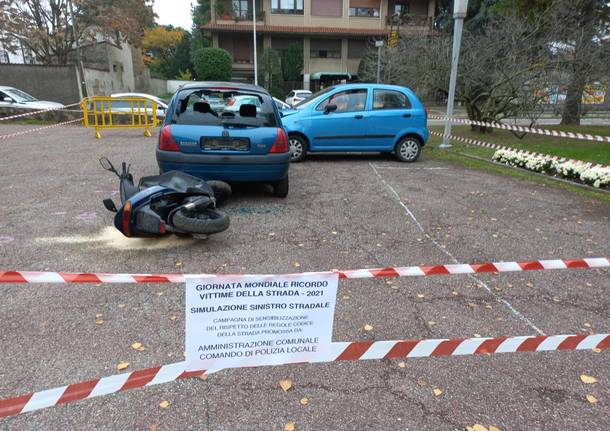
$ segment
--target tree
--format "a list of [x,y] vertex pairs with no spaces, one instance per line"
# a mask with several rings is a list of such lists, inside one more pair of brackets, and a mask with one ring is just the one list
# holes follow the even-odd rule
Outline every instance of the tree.
[[230,81],[232,74],[232,69],[233,59],[228,51],[220,48],[201,48],[193,53],[193,65],[198,79],[203,80],[207,80]]
[[173,78],[179,68],[172,70],[176,49],[184,37],[184,31],[180,29],[174,29],[170,26],[167,27],[160,26],[145,30],[144,36],[142,40],[142,44],[147,53],[145,57],[145,62],[150,68],[152,73],[158,75],[164,78]]
[[290,44],[284,53],[281,63],[283,78],[286,81],[299,81],[301,78],[301,73],[304,65],[303,50],[303,44]]
[[210,0],[197,0],[195,5],[192,8],[192,16],[193,22],[191,46],[191,52],[193,53],[202,48],[206,48],[211,46],[211,41],[209,35],[202,30],[202,27],[210,22],[211,18],[211,7]]
[[178,44],[172,57],[171,66],[169,70],[169,78],[177,78],[181,71],[192,73],[193,67],[191,52],[192,37],[190,33],[184,30],[182,39]]
[[75,19],[74,32],[70,12],[70,0],[0,0],[0,40],[9,51],[16,52],[20,43],[34,54],[37,60],[45,64],[67,64],[69,57],[69,53],[74,49],[76,41],[84,42],[95,39],[99,34],[104,35],[118,44],[125,40],[134,45],[139,45],[145,28],[153,24],[154,16],[150,0],[73,0],[72,5]]
[[279,57],[276,51],[270,48],[264,50],[258,66],[258,72],[259,76],[258,78],[260,85],[267,89],[272,96],[279,98],[283,97],[283,88],[282,71]]

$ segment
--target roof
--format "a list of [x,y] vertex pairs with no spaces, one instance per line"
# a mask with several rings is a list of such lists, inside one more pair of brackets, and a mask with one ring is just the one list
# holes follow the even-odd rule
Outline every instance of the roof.
[[256,86],[251,84],[247,84],[235,82],[229,82],[207,81],[194,81],[180,87],[179,90],[188,89],[195,89],[205,87],[227,87],[233,89],[233,88],[241,90],[261,92],[267,94],[267,90],[260,86]]
[[[301,26],[257,25],[257,33],[282,33],[297,34],[344,35],[377,36],[386,36],[390,33],[388,29],[371,29],[339,27]],[[237,32],[252,31],[252,24],[226,24],[210,23],[201,27],[204,29],[231,32]]]

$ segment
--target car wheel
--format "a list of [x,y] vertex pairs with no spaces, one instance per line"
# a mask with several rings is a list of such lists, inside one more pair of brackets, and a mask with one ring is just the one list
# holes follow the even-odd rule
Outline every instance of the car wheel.
[[274,192],[274,196],[281,198],[283,198],[287,197],[289,190],[289,181],[288,177],[285,178],[273,184]]
[[398,142],[395,148],[395,154],[397,158],[401,161],[406,162],[415,162],[419,158],[421,151],[421,142],[416,137],[412,136],[407,136]]
[[289,140],[290,158],[291,162],[298,162],[302,161],[306,157],[307,151],[307,144],[304,138],[296,135],[289,136]]

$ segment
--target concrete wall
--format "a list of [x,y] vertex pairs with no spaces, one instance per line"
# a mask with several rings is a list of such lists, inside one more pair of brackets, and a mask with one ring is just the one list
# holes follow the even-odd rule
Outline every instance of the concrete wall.
[[74,66],[50,66],[14,64],[0,64],[0,85],[12,86],[20,89],[28,93],[41,100],[46,100],[60,102],[66,104],[77,102],[81,99],[79,91],[76,69]]
[[167,83],[167,92],[170,93],[175,93],[178,89],[179,87],[189,83],[193,81],[172,80],[168,80]]
[[168,93],[167,87],[168,81],[162,79],[152,78],[150,80],[150,88],[148,92],[153,95],[160,96],[165,94]]

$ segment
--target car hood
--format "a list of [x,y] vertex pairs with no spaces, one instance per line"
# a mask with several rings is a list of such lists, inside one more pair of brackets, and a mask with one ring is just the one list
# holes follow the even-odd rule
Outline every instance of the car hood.
[[299,112],[299,110],[295,109],[285,109],[281,110],[282,117],[287,117],[295,114]]
[[49,109],[62,108],[65,106],[60,103],[48,101],[42,101],[38,100],[33,102],[21,102],[14,104],[22,107],[34,109]]

